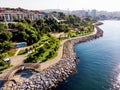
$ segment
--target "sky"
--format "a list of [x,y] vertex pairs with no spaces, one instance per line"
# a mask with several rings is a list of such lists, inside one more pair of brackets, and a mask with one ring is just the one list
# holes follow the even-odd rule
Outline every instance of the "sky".
[[19,7],[32,10],[39,10],[52,9],[56,9],[69,10],[67,9],[72,10],[79,10],[83,9],[88,10],[95,9],[101,11],[99,10],[112,11],[120,11],[120,0],[0,0],[0,7],[8,7],[15,8]]

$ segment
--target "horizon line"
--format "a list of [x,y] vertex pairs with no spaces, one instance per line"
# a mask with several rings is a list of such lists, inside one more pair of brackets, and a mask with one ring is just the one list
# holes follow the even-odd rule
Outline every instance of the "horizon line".
[[69,8],[67,9],[53,8],[45,9],[31,9],[20,7],[0,7],[1,8],[11,8],[12,10],[12,8],[16,9],[19,8],[29,10],[36,10],[40,11],[51,10],[57,10],[70,11],[79,11],[79,10],[92,11],[93,10],[100,11],[113,12],[120,12],[120,11],[113,11],[103,10],[91,9],[83,9],[85,8],[81,9],[77,9],[71,10]]

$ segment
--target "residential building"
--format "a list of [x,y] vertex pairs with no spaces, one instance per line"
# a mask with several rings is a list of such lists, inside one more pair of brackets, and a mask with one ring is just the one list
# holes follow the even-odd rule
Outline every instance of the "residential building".
[[94,8],[91,12],[92,19],[93,18],[97,17],[96,16],[96,12],[97,12]]
[[14,22],[20,19],[30,18],[32,21],[40,19],[45,17],[45,15],[41,14],[39,11],[35,10],[27,10],[19,8],[15,9],[11,8],[13,9],[9,8],[10,9],[4,8],[0,8],[0,21],[7,22]]

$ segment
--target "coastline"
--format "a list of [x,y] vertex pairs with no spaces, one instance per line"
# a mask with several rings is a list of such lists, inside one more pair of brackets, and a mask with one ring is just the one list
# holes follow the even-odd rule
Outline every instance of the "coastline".
[[[40,64],[40,70],[44,70],[48,68],[53,65],[54,65],[58,62],[59,62],[63,55],[63,47],[65,46],[63,46],[66,41],[74,39],[83,38],[87,36],[96,34],[97,32],[96,28],[100,28],[99,29],[101,28],[97,27],[98,25],[99,24],[94,24],[96,25],[94,30],[95,31],[91,33],[91,34],[79,37],[76,37],[64,40],[60,43],[60,46],[58,50],[58,54],[54,59],[50,60],[47,61]],[[78,41],[78,43],[79,43],[79,42]]]
[[[8,86],[3,88],[5,89],[11,90],[12,89],[20,89],[18,90],[24,89],[24,90],[28,89],[32,90],[30,89],[37,90],[35,89],[44,90],[49,89],[56,86],[60,82],[61,82],[67,78],[71,73],[76,72],[76,61],[77,57],[75,52],[74,51],[74,46],[75,44],[87,41],[101,37],[102,37],[103,33],[103,32],[100,28],[95,25],[95,28],[93,33],[85,36],[72,38],[70,39],[64,40],[61,44],[59,49],[61,53],[58,53],[58,55],[54,60],[50,60],[41,64],[41,69],[44,71],[41,71],[41,72],[34,75],[30,78],[20,83],[20,82],[15,83],[17,84],[12,84],[10,87]],[[8,87],[11,88],[9,89],[8,88]]]

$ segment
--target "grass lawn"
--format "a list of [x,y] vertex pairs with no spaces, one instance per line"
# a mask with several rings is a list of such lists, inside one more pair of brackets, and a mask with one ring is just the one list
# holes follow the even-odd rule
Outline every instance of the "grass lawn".
[[6,52],[8,55],[10,57],[14,56],[14,55],[17,50],[15,49],[11,49],[13,50],[6,51]]
[[27,50],[20,50],[18,54],[18,55],[22,55],[28,52],[25,51]]

